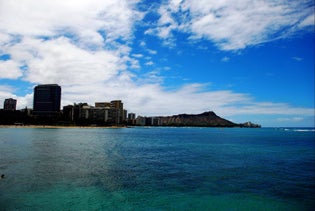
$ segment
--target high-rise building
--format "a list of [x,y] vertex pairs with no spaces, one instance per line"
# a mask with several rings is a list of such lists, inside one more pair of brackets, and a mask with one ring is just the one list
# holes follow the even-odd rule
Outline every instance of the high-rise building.
[[136,123],[136,114],[134,113],[129,113],[128,116],[128,124],[133,125],[137,124]]
[[115,100],[110,102],[111,104],[111,108],[115,110],[113,116],[114,114],[114,117],[116,124],[122,124],[125,119],[124,117],[124,113],[123,104],[121,100]]
[[136,119],[136,114],[134,113],[129,113],[128,116],[128,120],[132,120]]
[[43,85],[39,85],[34,88],[34,94],[33,111],[34,115],[44,115],[51,116],[56,115],[60,113],[61,93],[61,88],[59,85],[55,84],[47,84]]
[[4,110],[6,110],[15,111],[16,109],[17,100],[10,98],[9,99],[5,99],[4,104]]

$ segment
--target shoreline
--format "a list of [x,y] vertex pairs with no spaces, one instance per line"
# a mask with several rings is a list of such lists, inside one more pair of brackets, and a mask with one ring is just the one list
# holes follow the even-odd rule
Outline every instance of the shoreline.
[[92,128],[99,129],[103,129],[101,128],[108,129],[114,129],[125,128],[129,128],[126,126],[69,126],[51,125],[0,125],[0,128],[33,128],[38,129],[36,128],[43,129],[68,129],[66,128],[73,129],[79,128],[84,129],[94,129]]
[[50,129],[74,129],[78,128],[85,129],[117,129],[124,128],[143,127],[149,127],[147,128],[154,127],[174,127],[178,128],[193,127],[212,128],[222,128],[220,129],[227,128],[262,128],[260,127],[245,127],[239,126],[241,125],[231,127],[221,126],[195,126],[184,125],[186,126],[180,125],[175,125],[155,126],[130,126],[126,125],[122,126],[114,126],[116,125],[110,126],[104,126],[92,125],[88,126],[70,125],[69,126],[63,125],[0,125],[0,128],[25,128]]

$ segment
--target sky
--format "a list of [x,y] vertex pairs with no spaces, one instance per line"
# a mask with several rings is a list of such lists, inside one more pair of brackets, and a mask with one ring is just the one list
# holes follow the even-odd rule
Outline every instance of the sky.
[[62,88],[62,106],[82,102],[86,102],[93,106],[95,102],[104,102],[120,99],[127,110],[143,116],[171,115],[184,113],[193,114],[211,111],[224,118],[239,123],[250,121],[269,127],[293,126],[314,127],[315,108],[314,99],[314,0],[293,1],[289,0],[144,0],[54,0],[0,0],[0,103],[7,98],[17,98],[17,108],[33,108],[33,88],[39,84],[59,84]]

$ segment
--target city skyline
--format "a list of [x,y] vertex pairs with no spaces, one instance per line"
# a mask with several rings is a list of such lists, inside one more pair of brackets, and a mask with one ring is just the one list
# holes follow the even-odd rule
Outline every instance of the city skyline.
[[233,3],[226,1],[197,1],[186,0],[152,1],[124,0],[112,2],[106,1],[30,1],[1,1],[0,15],[0,101],[10,98],[17,99],[17,109],[33,106],[33,88],[39,84],[59,84],[62,88],[62,99],[61,106],[71,105],[75,102],[86,102],[90,104],[108,99],[121,99],[129,110],[140,115],[148,116],[171,115],[183,113],[197,114],[206,111],[215,111],[218,115],[234,122],[245,122],[249,120],[264,126],[314,126],[314,2],[309,0],[295,1],[282,0],[276,1],[260,0],[256,1],[238,0]]

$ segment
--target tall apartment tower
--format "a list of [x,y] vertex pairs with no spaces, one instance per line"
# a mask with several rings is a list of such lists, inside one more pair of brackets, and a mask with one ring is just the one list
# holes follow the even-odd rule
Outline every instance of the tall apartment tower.
[[117,124],[121,124],[125,120],[124,117],[124,113],[123,104],[121,100],[115,100],[110,102],[111,108],[115,110],[114,118],[115,118]]
[[134,113],[129,113],[128,116],[128,124],[132,125],[136,125],[136,114]]
[[43,85],[39,85],[34,88],[34,94],[33,111],[34,115],[54,116],[60,113],[61,93],[61,88],[59,85],[55,84],[47,84]]
[[15,111],[16,109],[17,100],[10,98],[9,99],[5,99],[4,104],[4,108],[3,106],[4,110],[6,110]]

